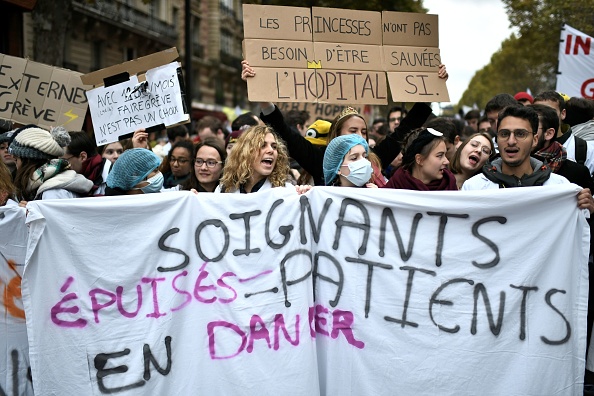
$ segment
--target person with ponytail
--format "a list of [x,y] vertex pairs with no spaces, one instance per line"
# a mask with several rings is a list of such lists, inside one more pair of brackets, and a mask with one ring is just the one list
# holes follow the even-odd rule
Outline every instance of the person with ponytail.
[[397,169],[384,188],[406,189],[424,191],[458,190],[455,177],[448,168],[449,162],[446,156],[446,140],[442,133],[432,128],[424,128],[415,131],[409,135],[405,141],[403,153],[402,166]]

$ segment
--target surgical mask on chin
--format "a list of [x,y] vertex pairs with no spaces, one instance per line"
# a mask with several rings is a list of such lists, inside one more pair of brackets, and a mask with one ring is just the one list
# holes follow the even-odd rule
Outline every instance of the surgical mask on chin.
[[151,193],[157,193],[161,191],[164,181],[163,173],[159,172],[157,174],[150,178],[146,180],[149,184],[143,187],[138,188],[146,194]]
[[360,159],[347,165],[350,171],[349,175],[344,175],[346,179],[355,185],[359,187],[363,186],[368,183],[372,174],[372,166],[370,161],[364,158]]

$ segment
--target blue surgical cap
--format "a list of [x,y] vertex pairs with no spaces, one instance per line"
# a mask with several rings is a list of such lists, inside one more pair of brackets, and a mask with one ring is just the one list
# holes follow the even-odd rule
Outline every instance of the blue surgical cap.
[[334,179],[335,179],[347,153],[356,145],[363,145],[367,154],[369,151],[369,147],[367,141],[359,135],[354,134],[345,135],[339,136],[331,140],[326,148],[323,160],[323,169],[325,185],[330,185]]

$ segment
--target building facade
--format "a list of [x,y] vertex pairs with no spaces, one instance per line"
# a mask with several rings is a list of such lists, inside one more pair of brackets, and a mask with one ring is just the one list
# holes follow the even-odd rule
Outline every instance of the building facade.
[[[243,31],[241,0],[59,0],[69,2],[72,21],[69,25],[64,42],[64,52],[62,63],[54,65],[85,73],[107,67],[173,47],[177,47],[184,73],[191,73],[191,89],[185,87],[197,107],[203,104],[242,108],[247,106],[247,85],[240,79]],[[41,3],[55,0],[0,0],[1,30],[0,53],[42,61],[35,55],[35,40],[44,18],[34,18],[35,7],[39,7]],[[185,23],[186,9],[190,12],[191,25],[187,30]],[[186,54],[186,35],[189,31],[190,51]],[[186,62],[186,57],[190,57],[191,63]]]

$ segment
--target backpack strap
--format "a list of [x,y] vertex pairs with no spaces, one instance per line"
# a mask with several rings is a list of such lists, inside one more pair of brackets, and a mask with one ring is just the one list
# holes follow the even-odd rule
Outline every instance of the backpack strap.
[[587,143],[584,139],[577,137],[575,137],[575,158],[577,163],[583,165],[584,165],[586,160],[587,154]]

